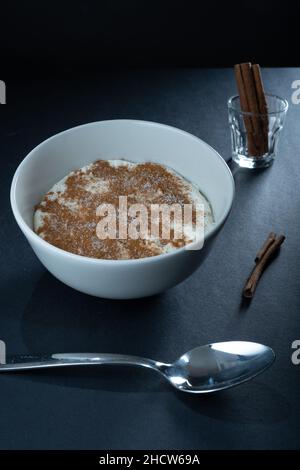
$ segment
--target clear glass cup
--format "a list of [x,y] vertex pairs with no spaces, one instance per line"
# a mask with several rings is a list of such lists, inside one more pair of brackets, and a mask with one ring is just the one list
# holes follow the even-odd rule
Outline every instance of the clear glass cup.
[[[268,109],[268,114],[257,114],[241,111],[239,95],[229,98],[228,103],[229,123],[231,132],[232,152],[232,159],[241,167],[253,169],[268,167],[273,161],[276,155],[280,131],[282,130],[285,118],[288,108],[288,101],[275,95],[266,94],[266,98]],[[260,126],[260,130],[264,125],[267,130],[265,140],[261,151],[257,152],[251,151],[251,148],[261,143],[261,133],[254,133],[253,119]],[[248,129],[252,129],[251,133]]]

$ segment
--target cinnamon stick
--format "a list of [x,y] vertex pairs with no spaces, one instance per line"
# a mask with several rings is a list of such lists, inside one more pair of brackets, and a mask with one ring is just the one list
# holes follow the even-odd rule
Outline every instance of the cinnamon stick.
[[264,153],[268,153],[268,109],[263,84],[260,70],[260,66],[257,64],[253,64],[252,69],[257,98],[261,121],[263,142],[263,149]]
[[[246,90],[245,85],[242,74],[241,68],[241,64],[236,64],[234,67],[235,72],[235,76],[240,100],[241,111],[250,113],[250,108],[248,102]],[[248,144],[248,150],[251,155],[255,155],[257,151],[256,148],[253,136],[254,132],[252,121],[251,117],[248,115],[244,115],[244,122],[247,134]]]
[[256,263],[261,260],[264,255],[266,252],[276,239],[276,235],[274,232],[270,232],[270,233],[267,238],[263,245],[257,254],[255,258],[255,261]]
[[[246,282],[245,286],[243,290],[243,297],[251,299],[253,296],[259,280],[264,270],[268,263],[274,255],[284,241],[286,236],[281,235],[271,243],[269,243],[268,249],[265,249],[264,253],[260,259],[257,262],[249,277]],[[263,251],[265,244],[266,246],[267,240],[264,245],[260,251]]]
[[250,63],[241,63],[241,70],[246,89],[248,102],[249,110],[252,114],[251,117],[253,125],[254,139],[253,138],[256,151],[253,155],[258,156],[262,155],[263,152],[262,147],[262,129],[260,124],[259,113],[259,109],[257,99],[256,90],[253,77],[252,68]]

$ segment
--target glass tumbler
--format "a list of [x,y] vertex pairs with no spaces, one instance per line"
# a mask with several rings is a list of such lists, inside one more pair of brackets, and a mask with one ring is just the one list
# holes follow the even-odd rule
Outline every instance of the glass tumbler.
[[[232,154],[232,160],[241,167],[253,169],[267,167],[272,164],[277,152],[277,148],[279,139],[279,135],[283,127],[288,107],[288,101],[275,95],[266,94],[268,114],[256,114],[248,112],[243,112],[241,109],[239,96],[234,96],[228,99],[228,105],[229,123],[231,132]],[[265,141],[261,147],[262,134],[254,131],[254,129],[258,127],[265,129]],[[260,151],[254,151],[253,148],[258,148],[260,146]],[[254,119],[257,125],[253,126]]]

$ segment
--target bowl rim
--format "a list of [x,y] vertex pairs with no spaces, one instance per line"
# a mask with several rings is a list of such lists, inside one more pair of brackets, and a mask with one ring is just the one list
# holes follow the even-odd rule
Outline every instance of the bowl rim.
[[[118,263],[126,264],[147,263],[157,262],[162,259],[170,258],[178,255],[184,251],[193,253],[193,251],[201,251],[203,248],[199,250],[187,249],[185,246],[173,251],[149,257],[133,259],[109,259],[93,258],[72,253],[55,246],[46,241],[38,235],[27,225],[19,211],[16,200],[16,192],[19,176],[23,167],[37,150],[52,140],[63,134],[69,133],[77,129],[96,125],[102,122],[106,124],[119,122],[140,124],[149,126],[169,129],[189,138],[200,142],[210,149],[215,156],[221,163],[224,167],[231,183],[231,198],[220,220],[216,223],[205,233],[204,244],[222,227],[230,213],[235,195],[235,182],[231,171],[226,162],[216,150],[200,138],[188,132],[173,126],[152,121],[129,119],[111,119],[109,120],[94,121],[69,128],[55,134],[44,140],[32,149],[19,164],[14,174],[11,185],[10,196],[11,207],[17,223],[26,237],[33,240],[38,244],[58,255],[63,255],[75,260],[87,263],[107,264],[112,265]],[[197,242],[189,244],[190,247]]]

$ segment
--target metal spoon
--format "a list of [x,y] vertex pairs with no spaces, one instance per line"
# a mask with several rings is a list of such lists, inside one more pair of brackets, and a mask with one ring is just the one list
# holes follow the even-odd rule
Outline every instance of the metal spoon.
[[184,354],[172,364],[168,364],[141,357],[115,354],[79,353],[62,353],[44,357],[28,356],[13,356],[6,364],[0,364],[0,372],[39,369],[57,367],[93,365],[126,365],[139,366],[153,369],[160,373],[166,379],[178,390],[191,393],[205,393],[217,391],[235,386],[251,379],[262,372],[272,364],[275,358],[275,354],[271,348],[257,343],[238,341],[230,341],[210,344],[196,348]]

